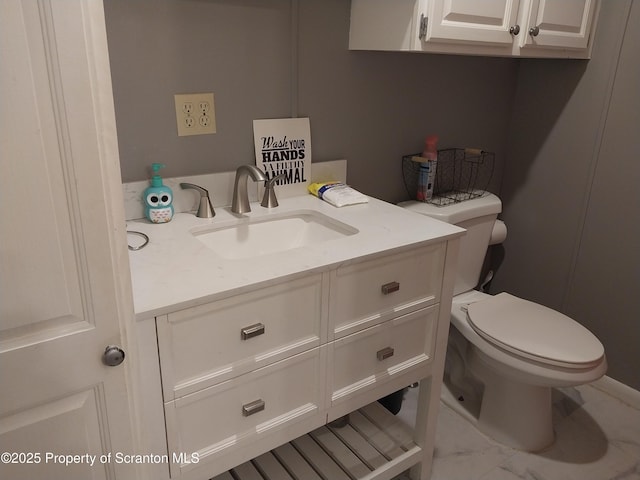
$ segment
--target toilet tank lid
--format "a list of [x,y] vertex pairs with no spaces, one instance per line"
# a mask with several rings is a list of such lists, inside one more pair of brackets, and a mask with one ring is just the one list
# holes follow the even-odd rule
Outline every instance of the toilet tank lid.
[[445,206],[440,206],[430,203],[415,201],[408,201],[399,203],[398,205],[418,213],[432,217],[450,224],[457,224],[471,219],[489,215],[496,215],[501,212],[502,208],[501,200],[496,195],[487,192],[481,196],[473,199],[450,204]]

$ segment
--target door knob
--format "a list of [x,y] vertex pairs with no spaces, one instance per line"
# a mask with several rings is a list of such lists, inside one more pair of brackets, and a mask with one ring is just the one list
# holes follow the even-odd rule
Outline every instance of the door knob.
[[103,363],[108,366],[117,366],[121,364],[124,360],[125,356],[125,352],[119,347],[114,345],[110,345],[105,348],[102,358]]
[[540,28],[537,26],[530,28],[529,33],[531,36],[536,37],[540,32]]

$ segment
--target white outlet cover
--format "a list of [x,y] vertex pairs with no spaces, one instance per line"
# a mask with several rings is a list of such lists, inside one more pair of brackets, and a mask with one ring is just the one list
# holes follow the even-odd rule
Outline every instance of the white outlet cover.
[[178,136],[186,136],[208,134],[212,134],[216,133],[216,126],[214,96],[213,93],[198,93],[194,94],[174,94]]

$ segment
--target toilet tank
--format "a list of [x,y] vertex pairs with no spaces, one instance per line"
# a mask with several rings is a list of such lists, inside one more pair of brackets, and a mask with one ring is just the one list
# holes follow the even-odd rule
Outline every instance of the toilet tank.
[[498,214],[501,212],[501,201],[497,196],[487,193],[481,197],[445,206],[439,206],[428,203],[414,201],[402,202],[399,206],[466,229],[467,233],[461,239],[458,261],[458,272],[454,288],[454,295],[469,291],[478,285],[484,260]]

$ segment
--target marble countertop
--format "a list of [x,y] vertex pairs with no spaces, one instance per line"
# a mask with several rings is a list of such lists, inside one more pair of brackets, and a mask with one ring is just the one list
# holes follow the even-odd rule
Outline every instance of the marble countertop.
[[[145,220],[127,221],[127,230],[142,232],[149,236],[149,244],[140,250],[129,252],[136,319],[141,320],[202,304],[271,284],[303,274],[325,271],[355,259],[403,250],[444,240],[461,235],[464,230],[370,197],[368,203],[337,208],[310,195],[280,199],[278,208],[266,209],[255,203],[251,204],[252,212],[242,215],[232,214],[229,207],[216,208],[216,217],[209,219],[198,218],[192,213],[177,213],[169,223],[155,225]],[[235,221],[260,220],[302,210],[314,210],[357,229],[358,233],[297,248],[246,259],[225,259],[215,253],[194,236],[190,231]],[[128,235],[129,245],[139,244],[139,236]]]

